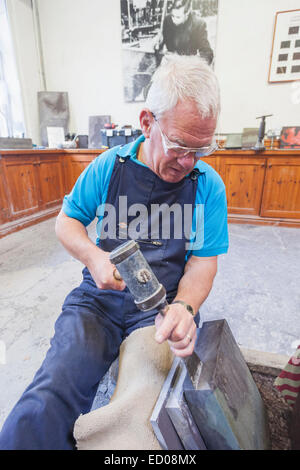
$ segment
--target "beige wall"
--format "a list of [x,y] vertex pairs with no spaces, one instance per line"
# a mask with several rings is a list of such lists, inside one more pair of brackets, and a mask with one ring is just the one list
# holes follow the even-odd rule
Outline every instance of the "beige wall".
[[239,132],[245,127],[256,127],[259,123],[255,118],[264,114],[274,114],[273,118],[268,118],[267,125],[274,128],[289,125],[300,124],[300,99],[295,100],[295,88],[289,83],[268,84],[268,76],[275,17],[275,12],[300,8],[299,0],[219,0],[219,18],[217,46],[216,71],[220,81],[222,98],[222,110],[220,125],[222,132]]
[[[123,102],[123,86],[120,21],[120,0],[38,0],[47,89],[51,91],[68,91],[71,117],[70,130],[79,133],[88,133],[88,116],[98,114],[110,114],[113,121],[121,125],[128,123],[138,126],[138,115],[141,104]],[[297,91],[290,83],[276,84],[268,84],[269,59],[271,51],[275,13],[279,11],[299,8],[299,0],[219,0],[219,10],[217,44],[215,69],[220,80],[222,99],[222,109],[219,128],[219,132],[241,132],[244,127],[257,127],[259,122],[254,119],[262,114],[275,114],[267,122],[267,128],[288,125],[299,124],[300,108],[300,91],[295,99]],[[38,133],[38,126],[36,93],[41,87],[38,57],[35,48],[35,40],[29,0],[8,0],[16,6],[10,9],[13,16],[15,42],[17,46],[25,108],[29,132],[35,137]]]

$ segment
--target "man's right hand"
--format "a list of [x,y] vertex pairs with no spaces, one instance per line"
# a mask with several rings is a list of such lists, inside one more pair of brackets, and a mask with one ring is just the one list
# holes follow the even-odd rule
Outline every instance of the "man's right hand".
[[114,276],[114,271],[116,271],[116,267],[110,262],[109,257],[109,253],[102,250],[98,249],[99,252],[87,266],[96,284],[99,289],[108,289],[117,290],[121,291],[125,289],[126,285],[123,280],[117,280]]
[[98,247],[89,239],[86,228],[79,220],[69,217],[61,210],[56,220],[56,233],[59,240],[71,255],[83,263],[89,270],[98,288],[103,289],[124,290],[126,286],[125,282],[116,279],[113,274],[116,267],[109,261],[109,253],[102,250]]

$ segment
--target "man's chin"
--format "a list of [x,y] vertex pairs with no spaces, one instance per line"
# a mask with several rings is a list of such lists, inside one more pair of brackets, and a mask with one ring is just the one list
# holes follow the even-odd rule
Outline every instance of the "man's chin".
[[167,182],[174,183],[176,183],[182,180],[185,176],[185,172],[179,171],[175,169],[171,168],[167,170],[166,170],[163,176],[163,180]]

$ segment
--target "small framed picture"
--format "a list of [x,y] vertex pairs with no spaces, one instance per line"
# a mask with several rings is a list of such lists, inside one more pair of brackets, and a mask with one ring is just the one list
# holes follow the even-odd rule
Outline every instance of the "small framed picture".
[[270,83],[283,82],[288,82],[300,80],[300,9],[297,10],[283,11],[276,13],[272,48],[268,82]]
[[300,149],[300,127],[298,126],[293,126],[295,127],[289,126],[291,127],[283,127],[281,132],[280,147],[280,148],[285,149]]

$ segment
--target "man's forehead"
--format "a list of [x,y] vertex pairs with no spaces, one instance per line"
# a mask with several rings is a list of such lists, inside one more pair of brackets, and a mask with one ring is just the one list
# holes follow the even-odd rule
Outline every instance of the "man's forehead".
[[207,134],[214,133],[216,126],[217,122],[217,118],[213,116],[202,117],[199,112],[181,113],[168,112],[163,115],[162,121],[168,128],[173,135],[177,131],[182,131],[193,134],[193,133],[198,134]]
[[178,100],[177,104],[171,109],[165,112],[162,116],[163,119],[173,120],[171,119],[177,120],[181,118],[183,119],[185,118],[189,120],[191,119],[203,121],[215,119],[212,115],[205,117],[203,117],[199,110],[198,106],[195,100],[189,99],[185,100]]

